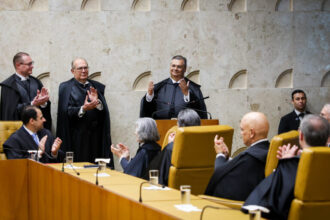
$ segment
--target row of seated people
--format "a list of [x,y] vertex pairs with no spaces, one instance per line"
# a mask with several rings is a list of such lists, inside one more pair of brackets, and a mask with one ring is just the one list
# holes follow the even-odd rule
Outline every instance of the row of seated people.
[[[285,145],[279,149],[278,156],[281,160],[276,171],[265,179],[265,167],[269,144],[267,137],[269,128],[269,124],[265,114],[258,112],[250,112],[242,118],[240,125],[243,142],[249,148],[232,159],[229,156],[229,151],[224,139],[215,135],[214,142],[214,147],[217,154],[215,162],[215,170],[206,189],[205,194],[230,199],[244,201],[248,198],[246,205],[254,204],[265,206],[272,211],[266,216],[272,218],[286,219],[293,195],[295,174],[299,157],[293,157],[300,154],[301,150],[296,146]],[[168,185],[169,172],[171,161],[175,133],[171,133],[168,138],[168,145],[159,153],[160,147],[155,143],[159,138],[155,122],[149,118],[142,118],[137,121],[137,128],[136,133],[140,147],[135,157],[132,160],[129,155],[129,148],[122,144],[111,147],[112,152],[120,158],[120,162],[123,168],[125,173],[148,179],[148,170],[153,169],[159,169],[159,182],[164,185]],[[305,122],[301,124],[300,135],[300,146],[303,148],[310,146],[325,146],[329,137],[329,122],[319,116],[311,115],[306,117]],[[192,126],[196,126],[200,125],[200,120],[197,113],[189,109],[185,109],[180,112],[178,116],[178,127]],[[269,194],[269,190],[274,190],[273,188],[279,186],[273,182],[278,181],[278,172],[281,175],[289,175],[283,189],[276,189],[276,192],[284,190],[280,199],[274,199],[277,195]],[[283,164],[292,164],[293,169],[283,171]],[[309,140],[310,133],[317,134],[316,141]],[[260,187],[262,192],[267,192],[267,195],[260,195]],[[146,137],[152,137],[152,141]],[[310,142],[306,142],[306,136],[309,141]],[[278,201],[278,203],[271,203],[274,201]]]

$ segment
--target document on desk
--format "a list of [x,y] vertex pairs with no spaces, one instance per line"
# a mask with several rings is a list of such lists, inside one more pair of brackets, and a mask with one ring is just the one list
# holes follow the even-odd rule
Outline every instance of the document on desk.
[[177,204],[179,205],[174,205],[175,207],[176,208],[181,211],[187,212],[191,212],[195,211],[200,212],[203,211],[197,207],[192,205],[193,204]]
[[170,190],[170,188],[166,187],[159,186],[153,185],[147,187],[143,187],[143,189],[150,190]]
[[97,173],[99,174],[94,174],[94,176],[103,177],[109,177],[110,175],[106,173]]

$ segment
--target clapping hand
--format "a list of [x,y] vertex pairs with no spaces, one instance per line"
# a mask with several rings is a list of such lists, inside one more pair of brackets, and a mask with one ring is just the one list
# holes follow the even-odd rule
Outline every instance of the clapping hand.
[[277,152],[277,158],[280,159],[291,158],[295,156],[300,155],[301,151],[298,146],[294,145],[291,148],[291,144],[286,144],[288,145],[284,145],[280,147],[279,148]]
[[129,149],[129,148],[121,143],[120,143],[116,145],[116,148],[113,143],[111,146],[111,152],[116,155],[116,156],[120,158],[121,157],[125,157],[123,158],[129,159],[130,154]]
[[38,148],[41,150],[41,154],[43,154],[45,151],[45,144],[47,140],[48,136],[46,134],[39,142]]
[[52,155],[57,155],[58,150],[59,150],[62,143],[62,140],[61,139],[57,137],[54,141],[53,145],[52,146],[51,151]]
[[217,134],[214,139],[214,148],[217,154],[221,153],[225,155],[226,158],[228,158],[229,154],[228,148],[225,143],[224,140],[224,138],[222,137],[219,138]]
[[180,81],[179,86],[181,89],[182,93],[186,96],[188,95],[189,91],[189,82],[190,84],[189,80],[187,84],[186,82],[184,79]]
[[39,106],[45,104],[49,99],[49,94],[47,89],[43,87],[42,87],[41,91],[37,90],[37,94],[34,98],[32,102],[32,105],[37,106]]

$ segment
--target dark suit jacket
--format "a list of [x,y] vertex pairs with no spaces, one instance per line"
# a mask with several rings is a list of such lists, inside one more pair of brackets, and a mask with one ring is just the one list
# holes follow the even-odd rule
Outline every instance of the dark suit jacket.
[[138,177],[143,177],[147,174],[146,173],[148,170],[150,162],[159,152],[161,148],[156,142],[147,142],[140,146],[134,158],[129,161],[125,158],[122,159],[120,163],[124,170],[124,173],[132,175]]
[[[26,106],[32,103],[22,103],[21,96],[17,87],[16,81],[15,77],[18,77],[14,74],[8,78],[4,81],[0,83],[1,89],[0,115],[0,120],[20,120],[22,116],[20,116],[22,109]],[[40,108],[46,120],[44,124],[45,128],[51,129],[52,120],[51,117],[51,104],[48,100],[46,108]],[[36,78],[32,76],[29,76],[31,84],[33,80],[37,86],[36,88],[31,88],[31,95],[36,96],[38,88],[40,91],[43,86],[41,82]]]
[[263,141],[249,148],[245,151],[241,153],[233,159],[227,162],[224,158],[218,157],[216,160],[216,167],[213,175],[207,187],[205,194],[208,195],[231,199],[244,201],[257,184],[264,178],[264,172],[267,154],[268,153],[269,143],[268,141]]
[[[278,130],[278,134],[279,134],[293,130],[298,130],[300,123],[300,121],[299,116],[294,112],[296,111],[292,111],[292,112],[282,117],[279,124]],[[310,114],[310,112],[308,111],[306,111],[306,114]]]
[[[28,158],[29,155],[27,151],[30,150],[37,150],[38,146],[33,139],[33,137],[22,127],[11,135],[3,145],[5,153],[8,159],[17,159]],[[44,153],[40,159],[40,162],[46,163],[51,162],[61,162],[64,157],[64,153],[60,150],[59,150],[57,159],[52,158],[51,153],[51,148],[54,141],[55,140],[53,136],[50,131],[46,129],[43,129],[37,132],[40,141],[45,135],[49,135],[48,136],[45,146],[45,150],[46,154]]]

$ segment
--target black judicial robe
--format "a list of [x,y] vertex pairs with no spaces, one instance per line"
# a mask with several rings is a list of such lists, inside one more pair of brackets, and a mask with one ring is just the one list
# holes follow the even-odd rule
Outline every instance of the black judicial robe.
[[220,157],[217,158],[217,166],[212,176],[204,194],[218,197],[230,199],[243,201],[247,198],[250,193],[264,178],[264,172],[265,166],[269,145],[269,141],[263,141],[249,148],[231,160],[221,163],[222,158]]
[[[246,200],[243,206],[252,205],[256,205],[268,208],[270,211],[270,213],[262,213],[263,217],[271,219],[287,219],[292,201],[294,197],[294,189],[297,170],[299,161],[299,157],[293,157],[295,158],[283,159],[279,160],[278,166],[276,170],[270,175],[266,178],[254,189]],[[243,207],[242,211],[247,213],[247,209],[246,211]]]
[[125,158],[124,157],[121,161],[121,165],[124,169],[124,173],[138,177],[144,177],[148,171],[149,165],[152,159],[159,153],[161,148],[156,142],[152,141],[153,142],[147,142],[138,148],[138,150],[134,158],[133,158],[129,161]]
[[[19,77],[14,74],[8,78],[0,83],[1,89],[0,115],[0,120],[21,120],[21,112],[25,106],[30,105],[32,100],[37,94],[37,90],[40,91],[43,86],[40,80],[30,75],[29,78],[30,82],[29,84],[29,88],[25,88]],[[45,108],[40,107],[41,110],[46,120],[44,127],[51,130],[52,121],[51,116],[51,104],[49,100]]]
[[[104,95],[105,86],[98,82],[92,80],[88,80],[89,84],[85,87],[73,78],[60,84],[59,91],[58,113],[57,124],[57,136],[61,138],[63,142],[62,144],[62,148],[65,152],[70,151],[74,151],[74,161],[81,162],[95,162],[95,158],[111,158],[110,165],[113,169],[114,166],[113,161],[113,156],[110,150],[111,141],[110,130],[110,117],[108,107]],[[78,117],[78,113],[84,102],[88,90],[91,86],[97,89],[99,99],[103,105],[103,110],[94,109],[86,112],[82,117]]]
[[[298,115],[297,115],[295,111],[292,111],[292,112],[282,117],[280,120],[278,131],[278,134],[284,133],[293,130],[298,130],[300,123],[300,119]],[[306,111],[306,114],[310,114],[310,112],[308,111]]]
[[[4,149],[7,159],[20,159],[29,157],[28,150],[37,150],[38,146],[33,139],[33,137],[22,127],[12,134],[6,141],[3,145]],[[57,159],[52,158],[51,153],[51,148],[54,142],[54,137],[48,129],[43,129],[37,132],[40,141],[45,135],[49,135],[48,136],[45,146],[45,152],[49,155],[43,154],[41,159],[40,157],[40,162],[46,163],[53,162],[61,162],[64,157],[64,153],[60,150],[58,151],[58,155]]]
[[149,170],[159,170],[159,178],[158,180],[159,184],[165,185],[167,186],[168,185],[168,181],[169,171],[171,165],[171,161],[173,146],[173,141],[166,146],[164,148],[161,152],[156,155],[150,163],[149,169],[148,170],[146,174],[143,178],[148,180],[149,178],[148,174]]
[[203,95],[200,89],[200,85],[193,82],[186,78],[185,77],[186,82],[190,81],[189,86],[190,102],[186,103],[183,98],[184,96],[180,88],[177,83],[173,84],[172,79],[168,78],[154,85],[154,99],[150,102],[146,102],[146,96],[143,97],[141,101],[140,112],[140,117],[151,117],[155,119],[167,119],[176,118],[178,114],[181,110],[186,108],[190,108],[196,111],[202,119],[207,119],[207,113],[206,106],[203,99]]

